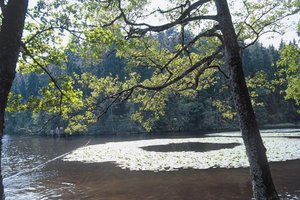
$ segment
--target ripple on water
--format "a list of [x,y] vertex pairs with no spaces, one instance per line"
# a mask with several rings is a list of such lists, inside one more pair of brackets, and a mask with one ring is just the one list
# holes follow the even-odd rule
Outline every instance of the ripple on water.
[[[165,179],[165,175],[175,173],[161,173],[143,172],[135,173],[130,171],[142,170],[153,171],[172,171],[190,168],[198,169],[219,167],[230,168],[244,167],[248,165],[246,155],[244,155],[245,150],[239,137],[229,137],[225,137],[190,138],[180,139],[167,139],[145,140],[122,142],[111,142],[104,144],[91,145],[76,150],[68,156],[64,157],[64,161],[76,161],[93,163],[111,161],[121,168],[126,169],[126,176],[124,176],[124,171],[115,167],[112,174],[117,176],[116,183],[120,179],[125,177],[126,180],[120,180],[120,183],[128,182],[128,174],[132,175],[135,181],[140,173],[142,182],[145,174],[151,174],[150,179],[156,176]],[[70,151],[59,151],[60,145],[52,144],[50,139],[49,141],[51,145],[47,146],[43,143],[39,144],[34,151],[27,146],[37,143],[35,139],[33,143],[30,141],[29,145],[22,142],[10,146],[4,151],[3,164],[5,175],[5,192],[7,196],[7,200],[21,199],[25,200],[38,199],[44,200],[53,199],[76,199],[81,191],[80,197],[85,197],[89,198],[91,194],[86,192],[87,186],[91,187],[92,193],[98,190],[104,184],[91,184],[89,180],[101,179],[109,172],[105,171],[97,175],[98,167],[90,177],[81,171],[91,170],[83,166],[103,166],[96,164],[86,165],[82,163],[78,164],[62,161],[56,162],[50,168],[46,166],[47,169],[40,169],[30,170],[57,156]],[[273,161],[295,159],[299,159],[300,152],[299,148],[300,138],[282,138],[278,131],[271,137],[263,138],[268,149],[269,160]],[[300,191],[293,193],[293,189],[291,193],[281,193],[282,199],[290,199],[300,200]],[[62,166],[74,166],[75,172],[62,173],[50,170],[70,170]],[[85,181],[80,181],[81,186],[78,186],[78,179],[74,178],[74,174],[81,174],[75,177],[85,179]],[[186,178],[186,170],[180,170],[176,174],[183,173],[182,177]],[[27,145],[24,151],[17,146],[22,144]],[[292,137],[299,135],[299,132],[289,133]],[[50,153],[46,151],[52,146],[56,147]],[[235,179],[235,173],[244,169],[234,170],[233,177]],[[188,173],[193,172],[193,170],[187,170]],[[197,173],[204,170],[195,170]],[[177,185],[178,180],[174,179]],[[114,191],[113,187],[109,192]],[[209,173],[214,170],[208,170]],[[157,151],[153,150],[158,147]],[[190,148],[187,144],[191,144]],[[72,198],[65,198],[67,196]],[[270,133],[264,133],[270,135]]]

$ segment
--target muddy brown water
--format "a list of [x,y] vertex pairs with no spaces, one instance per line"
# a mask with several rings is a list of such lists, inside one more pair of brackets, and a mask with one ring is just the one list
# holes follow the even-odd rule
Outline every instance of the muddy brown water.
[[[188,169],[169,172],[134,171],[126,170],[116,167],[114,163],[95,163],[91,164],[78,162],[67,162],[60,160],[62,155],[86,144],[94,144],[117,141],[144,139],[144,136],[126,137],[94,137],[66,138],[27,137],[5,136],[3,140],[2,165],[4,180],[6,199],[11,200],[22,199],[27,200],[42,199],[46,200],[51,199],[61,199],[122,200],[202,200],[252,199],[251,186],[248,168],[232,169],[214,169],[198,170]],[[300,160],[283,162],[275,162],[270,164],[275,184],[283,199],[300,199]],[[188,147],[184,143],[184,148],[196,150],[194,144]],[[153,150],[157,150],[166,151],[157,147]],[[209,150],[212,146],[206,144]],[[178,148],[183,148],[180,144]],[[175,146],[171,146],[173,151]],[[218,148],[223,148],[223,146],[218,146]]]

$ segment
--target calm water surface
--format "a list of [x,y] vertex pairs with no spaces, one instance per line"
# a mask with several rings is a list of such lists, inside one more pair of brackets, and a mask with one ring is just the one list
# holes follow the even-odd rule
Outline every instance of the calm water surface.
[[[61,158],[65,155],[78,148],[88,144],[95,144],[118,141],[145,139],[150,138],[150,136],[119,137],[88,137],[66,138],[28,137],[12,136],[6,135],[3,139],[2,166],[6,198],[7,200],[14,199],[34,200],[35,199],[74,199],[119,200],[198,200],[205,199],[209,200],[220,199],[251,199],[251,187],[248,169],[219,169],[197,170],[181,170],[173,172],[146,172],[125,170],[115,167],[114,163],[97,163],[89,164],[77,162],[64,162]],[[279,192],[284,199],[300,199],[300,160],[294,161],[271,163],[274,180]],[[236,144],[235,143],[228,145],[214,145],[206,144],[199,149],[193,144],[172,145],[168,147],[154,147],[147,149],[150,151],[165,151],[178,149],[181,151],[199,151],[212,150],[220,148],[233,148]]]

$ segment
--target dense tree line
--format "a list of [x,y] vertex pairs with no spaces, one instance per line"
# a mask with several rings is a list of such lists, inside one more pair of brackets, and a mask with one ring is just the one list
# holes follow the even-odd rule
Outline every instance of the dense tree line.
[[[256,43],[243,51],[243,58],[245,73],[255,109],[256,114],[261,128],[284,126],[296,126],[300,118],[297,112],[298,107],[293,100],[285,100],[285,94],[286,83],[278,81],[283,78],[280,76],[277,64],[280,58],[279,52],[286,46],[282,43],[279,50],[275,49],[273,46],[265,47],[260,43]],[[169,96],[164,116],[154,123],[153,131],[185,131],[208,130],[229,130],[238,128],[238,123],[234,109],[230,98],[230,91],[224,82],[226,82],[226,77],[220,73],[219,78],[224,80],[209,86],[203,90],[199,91],[196,95],[189,97],[174,94]],[[59,118],[52,119],[48,122],[48,118],[51,118],[51,114],[44,112],[33,112],[32,110],[24,108],[15,113],[13,110],[7,116],[7,133],[21,133],[45,134],[59,126],[63,126],[68,122],[62,122],[63,120]],[[92,123],[89,129],[91,134],[134,132],[144,131],[142,125],[131,119],[131,115],[137,106],[132,103],[120,103],[111,107],[107,113],[103,116],[99,122]],[[70,52],[66,52],[68,59],[66,71],[58,70],[54,75],[58,77],[67,75],[72,76],[75,74],[79,75],[83,73],[90,72],[99,77],[113,76],[123,79],[127,76],[126,71],[126,61],[118,56],[113,52],[108,55],[94,66],[85,67],[78,65],[80,58]],[[23,103],[27,101],[34,96],[40,96],[42,88],[46,86],[49,81],[47,75],[39,75],[35,73],[23,74],[18,72],[12,90],[14,94],[18,94]],[[169,48],[173,48],[180,39],[180,34],[174,30],[164,32],[157,35],[161,43]],[[149,78],[149,72],[144,68],[140,68],[140,73],[145,78]],[[39,129],[42,125],[45,129]]]
[[[249,162],[254,195],[255,199],[279,199],[273,183],[266,156],[264,144],[261,138],[251,100],[254,105],[263,105],[261,94],[266,95],[273,90],[274,83],[268,85],[268,74],[249,68],[249,72],[256,72],[248,78],[252,99],[250,97],[243,70],[244,63],[241,54],[242,50],[254,44],[262,34],[282,28],[280,20],[299,11],[299,1],[242,1],[240,10],[235,10],[229,2],[221,0],[189,1],[170,1],[169,8],[160,8],[149,12],[147,5],[148,1],[122,0],[112,0],[103,2],[91,1],[40,1],[27,15],[32,19],[23,27],[27,4],[20,10],[21,15],[13,19],[12,14],[18,7],[14,0],[1,1],[1,42],[5,41],[1,53],[13,46],[11,54],[2,56],[1,65],[1,102],[0,131],[4,130],[4,112],[28,112],[28,119],[34,119],[36,124],[43,130],[49,126],[65,127],[65,133],[87,132],[90,125],[107,115],[113,122],[125,112],[124,119],[132,112],[131,118],[140,124],[147,130],[163,128],[170,123],[180,124],[175,129],[182,130],[185,125],[184,119],[190,124],[189,114],[183,115],[180,109],[173,111],[173,106],[179,108],[190,104],[184,110],[194,109],[193,100],[201,101],[197,106],[199,113],[203,113],[202,108],[217,111],[215,121],[208,119],[209,123],[216,124],[221,128],[223,118],[234,122],[238,119]],[[45,86],[39,90],[37,95],[25,97],[17,93],[10,93],[10,106],[5,107],[14,77],[20,46],[22,59],[19,59],[19,69],[23,72],[45,73],[49,80],[40,80]],[[123,76],[111,72],[109,76],[101,75],[104,71],[91,70],[90,67],[101,67],[102,61],[114,54],[125,61],[126,66]],[[172,34],[172,28],[181,31],[175,46],[164,43],[152,36],[169,30]],[[166,21],[160,25],[152,25],[142,21],[154,14],[162,15]],[[70,62],[70,55],[75,58],[74,63],[79,71],[75,73],[67,69]],[[172,121],[158,125],[166,115],[172,115]],[[23,28],[29,33],[21,42]],[[13,30],[15,34],[6,34],[6,30]],[[66,38],[70,39],[65,46],[62,41]],[[177,115],[186,116],[178,120]],[[18,22],[16,24],[6,23],[10,21]],[[245,45],[239,41],[248,41]],[[9,79],[5,78],[4,74],[9,75]],[[167,113],[169,105],[171,112]],[[209,106],[202,103],[207,101]],[[66,53],[67,48],[71,54]]]

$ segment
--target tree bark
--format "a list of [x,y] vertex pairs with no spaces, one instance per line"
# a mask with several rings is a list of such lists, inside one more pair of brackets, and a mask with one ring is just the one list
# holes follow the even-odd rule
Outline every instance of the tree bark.
[[[5,6],[2,11],[3,15],[0,34],[0,137],[1,141],[0,164],[1,165],[2,140],[4,129],[4,121],[5,109],[7,105],[8,95],[10,91],[15,75],[15,71],[19,53],[20,49],[22,35],[24,27],[25,17],[27,10],[28,4],[28,0],[9,0]],[[0,167],[0,191],[1,199],[4,199],[4,193],[2,177],[2,171]]]
[[278,200],[279,198],[274,185],[266,155],[266,151],[260,134],[255,115],[251,102],[243,71],[242,60],[236,34],[233,25],[228,5],[226,0],[214,0],[217,8],[219,25],[223,36],[226,54],[226,60],[227,60],[231,77],[231,89],[240,122],[240,126],[244,143],[250,166],[250,171],[254,197],[259,200]]

